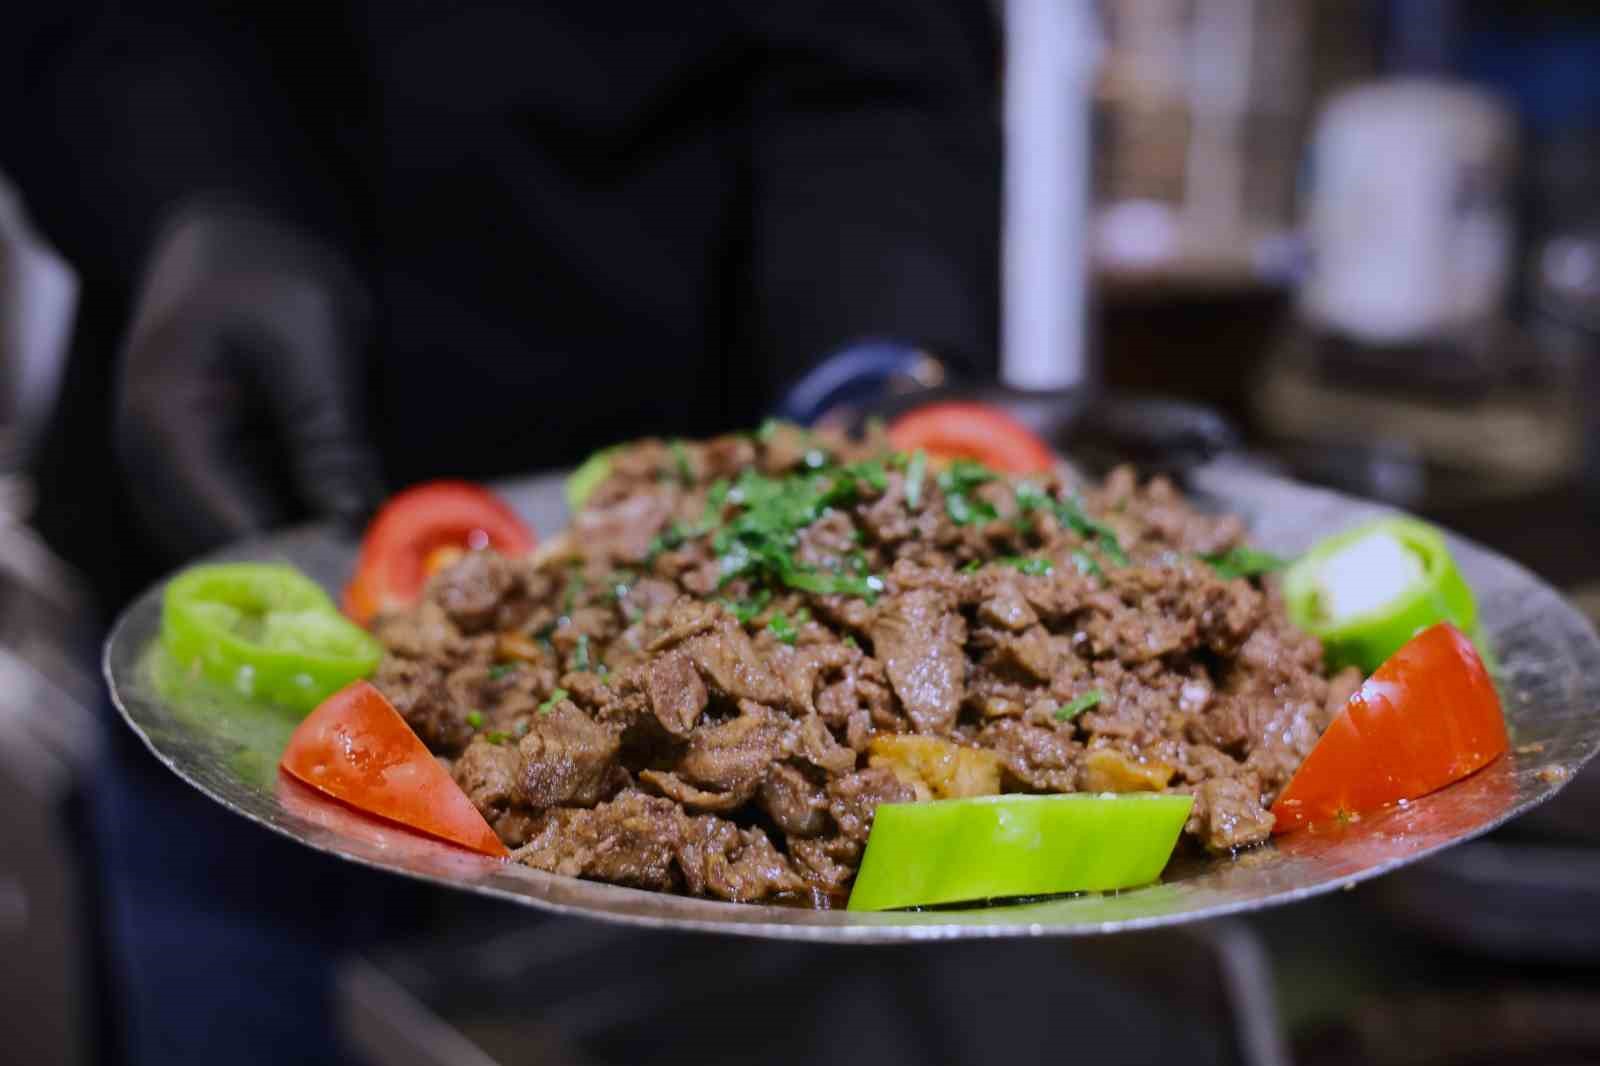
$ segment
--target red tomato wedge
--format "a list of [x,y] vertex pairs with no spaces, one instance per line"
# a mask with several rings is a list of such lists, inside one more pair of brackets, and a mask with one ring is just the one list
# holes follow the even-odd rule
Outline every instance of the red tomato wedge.
[[358,680],[329,697],[294,730],[279,766],[305,784],[358,809],[483,854],[501,858],[509,853],[471,801],[430,753],[386,698],[368,682]]
[[933,458],[947,460],[961,458],[975,460],[996,471],[1013,474],[1046,473],[1054,468],[1056,459],[1049,446],[1024,425],[998,407],[979,403],[949,402],[921,407],[897,418],[889,427],[888,436],[897,450],[909,452],[921,449]]
[[1483,662],[1469,640],[1453,626],[1443,622],[1425,630],[1405,644],[1362,685],[1326,731],[1274,803],[1275,833],[1287,832],[1315,822],[1370,812],[1392,803],[1423,796],[1470,774],[1505,752],[1508,742],[1500,701]]
[[478,485],[456,481],[436,481],[414,486],[390,498],[377,513],[363,537],[355,575],[344,591],[342,606],[347,616],[365,626],[379,612],[403,607],[415,601],[431,573],[469,549],[490,548],[515,557],[533,550],[536,536],[501,499]]

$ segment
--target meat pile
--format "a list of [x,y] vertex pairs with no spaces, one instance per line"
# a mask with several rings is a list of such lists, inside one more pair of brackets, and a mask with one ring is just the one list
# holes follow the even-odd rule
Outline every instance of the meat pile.
[[[1290,626],[1275,591],[1247,578],[1224,579],[1205,559],[1243,543],[1239,520],[1198,513],[1163,479],[1141,484],[1125,469],[1079,494],[1056,478],[942,477],[919,458],[887,455],[881,444],[826,440],[782,426],[701,443],[645,441],[616,452],[610,473],[565,534],[525,561],[474,551],[432,579],[420,604],[374,624],[387,653],[375,680],[524,864],[554,873],[726,900],[838,905],[846,897],[879,803],[1001,792],[1162,791],[1195,795],[1186,834],[1213,853],[1264,841],[1273,823],[1267,808],[1359,680],[1324,676],[1318,642]],[[717,531],[755,509],[758,488],[774,518],[792,517],[788,490],[865,464],[849,491],[777,538],[788,554],[757,568]]]

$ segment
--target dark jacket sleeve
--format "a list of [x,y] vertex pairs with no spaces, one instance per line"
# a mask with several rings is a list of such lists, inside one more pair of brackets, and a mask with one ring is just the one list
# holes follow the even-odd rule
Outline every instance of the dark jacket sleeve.
[[[157,566],[126,512],[129,493],[147,490],[108,476],[113,365],[127,325],[138,278],[164,221],[185,202],[203,195],[243,202],[346,243],[353,229],[340,143],[344,90],[331,72],[352,67],[340,55],[340,26],[315,23],[309,6],[182,0],[59,0],[24,6],[26,29],[0,42],[0,61],[8,60],[0,166],[14,179],[37,226],[78,272],[82,282],[73,345],[56,408],[30,467],[38,483],[59,488],[41,494],[35,523],[57,551],[85,572],[106,604],[114,606],[152,577]],[[301,23],[299,38],[288,32],[290,14]]]
[[344,86],[338,83],[340,27],[320,24],[302,8],[299,37],[277,5],[178,0],[93,3],[67,0],[26,45],[19,117],[25,133],[14,147],[17,178],[46,231],[89,278],[127,284],[135,277],[160,226],[181,203],[205,196],[244,202],[266,213],[343,238],[352,229],[337,126],[346,116]]
[[1000,153],[995,24],[984,0],[792,0],[786,3],[749,5],[761,54],[752,125],[752,275],[755,342],[771,372],[770,386],[782,386],[831,350],[864,338],[894,338],[969,358],[978,370],[992,369],[997,336]]

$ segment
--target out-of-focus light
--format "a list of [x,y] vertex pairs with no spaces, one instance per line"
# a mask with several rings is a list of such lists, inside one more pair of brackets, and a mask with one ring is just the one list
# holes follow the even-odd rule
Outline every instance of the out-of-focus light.
[[1173,205],[1153,200],[1126,200],[1106,206],[1097,213],[1094,235],[1097,260],[1103,265],[1116,269],[1149,269],[1175,258],[1179,252],[1180,240],[1179,224]]
[[1574,238],[1555,238],[1548,242],[1541,253],[1540,268],[1543,280],[1550,287],[1570,293],[1592,292],[1600,283],[1600,253],[1592,241]]

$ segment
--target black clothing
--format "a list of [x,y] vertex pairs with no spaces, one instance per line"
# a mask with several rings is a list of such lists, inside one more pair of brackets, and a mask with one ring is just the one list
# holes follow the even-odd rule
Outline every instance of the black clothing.
[[47,530],[75,561],[94,570],[107,559],[106,531],[122,529],[119,505],[101,517],[86,513],[95,483],[111,488],[105,441],[107,371],[138,273],[165,218],[193,196],[220,193],[317,233],[347,255],[368,282],[376,309],[369,414],[391,485],[439,475],[489,477],[570,462],[602,442],[653,432],[704,433],[753,420],[782,384],[829,350],[862,337],[887,336],[963,353],[993,352],[997,265],[998,163],[994,29],[984,0],[787,0],[783,3],[599,4],[569,0],[500,5],[375,0],[315,6],[163,0],[154,3],[79,5],[39,15],[22,60],[21,136],[0,142],[0,167],[15,175],[44,231],[85,275],[86,289],[70,399],[43,462]]

